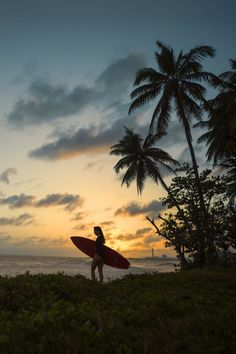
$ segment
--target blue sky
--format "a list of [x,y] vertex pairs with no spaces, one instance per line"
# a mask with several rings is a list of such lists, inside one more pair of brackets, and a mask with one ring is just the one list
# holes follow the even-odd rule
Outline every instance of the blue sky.
[[[116,160],[109,155],[110,147],[122,137],[124,124],[134,128],[144,135],[147,130],[150,113],[148,108],[128,117],[129,98],[136,70],[143,66],[154,66],[155,41],[160,40],[168,44],[178,51],[182,49],[186,51],[198,44],[207,44],[216,48],[216,57],[205,61],[204,68],[217,74],[229,68],[229,58],[235,58],[235,14],[236,6],[233,1],[147,1],[131,0],[123,1],[26,0],[0,0],[0,51],[1,55],[0,78],[0,125],[2,137],[0,143],[0,248],[2,253],[31,254],[77,255],[69,241],[69,235],[76,234],[92,237],[93,224],[103,224],[109,245],[129,255],[148,255],[152,246],[161,254],[166,252],[162,240],[158,239],[145,220],[147,212],[157,216],[161,206],[155,202],[165,194],[161,188],[148,183],[142,196],[137,196],[135,186],[121,188],[119,179],[112,170]],[[176,157],[187,156],[186,145],[182,132],[173,116],[168,139],[162,141],[163,147]],[[202,150],[198,148],[200,161],[204,160]]]

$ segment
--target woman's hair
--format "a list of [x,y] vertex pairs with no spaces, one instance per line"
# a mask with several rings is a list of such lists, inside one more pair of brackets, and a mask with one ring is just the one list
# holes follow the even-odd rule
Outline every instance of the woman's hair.
[[94,228],[94,232],[103,238],[105,244],[105,238],[102,230],[100,226],[95,226]]

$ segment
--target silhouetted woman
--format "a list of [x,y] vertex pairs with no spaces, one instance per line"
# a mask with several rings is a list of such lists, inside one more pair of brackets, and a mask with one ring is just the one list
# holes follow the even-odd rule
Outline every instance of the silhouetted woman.
[[95,242],[95,253],[91,266],[91,275],[92,279],[95,279],[95,269],[98,268],[99,275],[99,279],[102,283],[103,281],[103,268],[105,252],[104,247],[105,240],[101,227],[97,226],[95,226],[94,229],[94,233],[97,237],[96,241]]

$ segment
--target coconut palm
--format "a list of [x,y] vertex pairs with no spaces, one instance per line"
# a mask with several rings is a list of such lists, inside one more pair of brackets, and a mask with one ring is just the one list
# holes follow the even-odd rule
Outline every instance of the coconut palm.
[[228,71],[220,75],[219,77],[222,81],[220,83],[220,92],[214,99],[207,101],[206,105],[205,105],[209,113],[208,121],[200,123],[199,125],[210,129],[197,140],[200,142],[206,142],[208,146],[207,155],[208,160],[212,160],[216,165],[229,157],[236,152],[236,60],[231,60],[232,71]]
[[214,165],[223,167],[227,172],[229,182],[228,189],[229,195],[232,201],[236,196],[236,184],[235,180],[236,172],[236,60],[231,60],[231,71],[224,72],[219,77],[221,81],[218,85],[220,92],[214,99],[207,101],[206,106],[209,113],[208,121],[197,124],[210,129],[197,140],[200,142],[204,142],[208,145],[207,156],[208,161],[213,160]]
[[209,57],[213,57],[215,52],[213,48],[206,45],[197,46],[184,54],[182,51],[176,56],[173,49],[159,41],[156,42],[160,52],[155,52],[155,56],[159,71],[149,67],[143,68],[137,72],[134,86],[138,86],[131,94],[132,102],[129,111],[129,113],[153,100],[158,100],[151,119],[150,132],[154,132],[161,136],[166,133],[170,120],[172,109],[176,112],[178,118],[184,129],[191,156],[193,166],[203,215],[206,213],[203,195],[201,189],[196,158],[192,143],[191,126],[193,118],[200,120],[202,116],[203,110],[201,105],[204,100],[205,89],[200,83],[205,81],[211,82],[217,79],[213,74],[203,71],[201,63],[202,59]]
[[141,194],[143,190],[145,180],[149,177],[156,183],[160,182],[163,187],[169,195],[179,212],[180,216],[185,222],[190,230],[190,228],[183,212],[176,201],[173,194],[166,184],[161,174],[160,168],[164,168],[173,173],[173,168],[169,165],[178,165],[178,162],[172,158],[168,153],[157,147],[155,145],[159,137],[156,135],[148,135],[145,140],[138,134],[133,132],[132,130],[125,127],[125,135],[119,142],[119,143],[112,146],[110,154],[118,156],[122,156],[121,158],[114,167],[116,173],[125,168],[127,169],[123,177],[121,185],[126,184],[128,188],[132,182],[136,179],[137,190],[138,194]]

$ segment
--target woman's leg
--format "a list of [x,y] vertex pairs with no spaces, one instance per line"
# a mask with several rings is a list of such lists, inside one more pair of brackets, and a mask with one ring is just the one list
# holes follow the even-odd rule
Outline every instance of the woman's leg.
[[96,257],[96,255],[95,255],[92,261],[91,268],[91,277],[94,281],[95,279],[95,270],[98,265],[98,261]]
[[[102,281],[101,279],[101,275],[100,275],[102,271],[102,269],[100,272],[99,267],[99,266],[102,261],[102,267],[103,265],[103,259],[102,257],[97,255],[96,253],[95,255],[92,262],[91,267],[91,276],[94,281],[95,279],[95,269],[98,267],[100,281]],[[102,274],[102,278],[103,280],[103,276]]]
[[98,269],[100,282],[104,283],[103,282],[103,266],[104,264],[103,259],[99,262],[98,267]]

